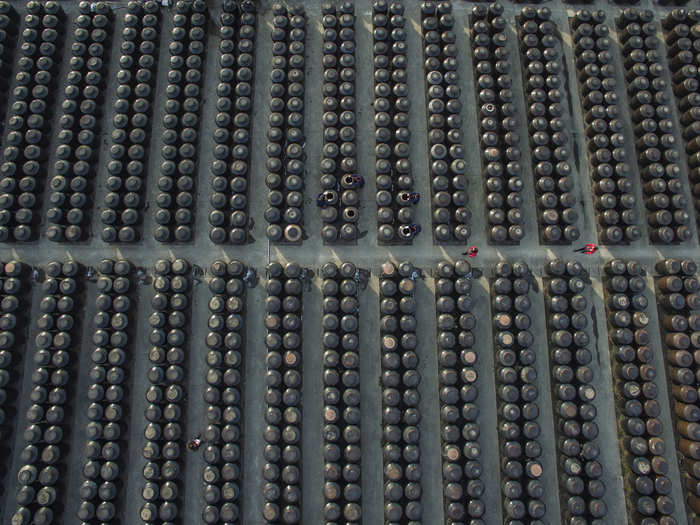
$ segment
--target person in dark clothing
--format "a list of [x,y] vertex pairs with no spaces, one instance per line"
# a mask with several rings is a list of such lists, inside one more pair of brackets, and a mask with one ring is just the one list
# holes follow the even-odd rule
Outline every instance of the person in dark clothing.
[[360,175],[352,175],[351,178],[352,181],[350,185],[350,189],[355,189],[362,188],[364,185],[364,178]]
[[413,238],[421,232],[422,230],[421,226],[417,224],[404,224],[399,227],[400,234],[406,239],[409,240]]

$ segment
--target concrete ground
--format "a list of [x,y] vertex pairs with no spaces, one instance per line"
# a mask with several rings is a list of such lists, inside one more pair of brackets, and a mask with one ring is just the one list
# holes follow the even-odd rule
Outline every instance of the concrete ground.
[[[193,243],[161,245],[152,239],[154,205],[146,212],[143,239],[135,245],[110,246],[99,239],[99,214],[104,194],[105,162],[112,119],[105,118],[91,235],[87,242],[73,245],[54,244],[43,238],[31,244],[6,244],[0,248],[0,261],[15,258],[41,267],[51,260],[74,259],[88,266],[105,257],[127,258],[136,265],[150,268],[158,257],[182,257],[205,268],[215,259],[239,259],[261,271],[269,260],[295,261],[316,271],[325,260],[350,261],[373,272],[369,287],[361,295],[361,368],[363,472],[362,476],[364,525],[382,523],[382,494],[377,271],[382,261],[409,259],[428,274],[417,288],[419,346],[423,421],[421,431],[425,524],[437,524],[443,521],[438,410],[434,284],[430,272],[441,259],[457,260],[464,246],[435,246],[429,232],[430,200],[423,198],[416,212],[425,232],[410,246],[379,246],[376,239],[376,207],[374,203],[371,17],[371,0],[356,1],[358,135],[359,167],[367,182],[361,196],[360,230],[369,232],[353,246],[323,246],[319,233],[322,224],[313,200],[319,191],[318,170],[322,140],[320,0],[304,1],[308,20],[306,86],[306,179],[304,225],[308,237],[301,246],[269,246],[265,236],[264,150],[269,81],[271,11],[268,0],[261,3],[258,26],[250,212],[255,223],[252,243],[245,246],[216,246],[208,240],[209,178],[217,69],[217,27],[221,1],[212,2],[204,82],[195,230]],[[602,262],[616,256],[640,260],[653,273],[653,264],[663,257],[699,258],[697,227],[691,241],[683,246],[651,247],[645,230],[641,240],[628,246],[604,247],[594,256],[581,256],[565,246],[541,246],[538,241],[531,167],[525,162],[525,239],[517,246],[491,246],[487,243],[473,88],[467,17],[473,2],[453,1],[463,90],[465,145],[468,157],[473,236],[469,241],[481,249],[474,263],[485,271],[475,290],[480,377],[479,382],[484,473],[488,525],[501,523],[497,440],[488,285],[492,265],[499,260],[526,260],[541,285],[544,263],[553,257],[578,258],[592,275],[592,297],[599,336],[594,342],[598,357],[595,379],[609,523],[627,523],[613,403],[613,390],[600,277]],[[319,279],[304,297],[304,324],[303,523],[322,523],[321,393],[322,385],[320,306]],[[263,287],[259,286],[248,293],[245,372],[243,520],[246,525],[261,523],[262,411],[264,363]],[[137,328],[130,371],[131,381],[124,502],[119,523],[139,523],[142,479],[141,471],[146,381],[147,322],[152,291],[147,285],[138,291]],[[85,414],[95,286],[88,282],[79,345],[74,349],[76,378],[67,463],[61,523],[77,523],[78,487],[82,479]],[[583,242],[595,241],[593,205],[567,16],[580,7],[548,2],[563,39],[571,113],[569,119],[578,159],[576,170]],[[429,184],[418,2],[407,2],[409,62],[413,172],[417,190],[428,196]],[[556,457],[550,394],[543,297],[534,294],[532,315],[537,337],[541,424],[547,431],[543,436],[548,511],[545,523],[560,522],[556,490]],[[189,344],[187,435],[195,433],[203,426],[204,361],[208,290],[203,283],[194,289]],[[201,523],[201,456],[187,453],[183,474],[185,506],[181,524]],[[25,349],[15,432],[8,437],[11,451],[22,449],[23,415],[28,405],[32,346]],[[0,525],[10,525],[15,506],[16,474],[21,462],[14,456],[8,472],[0,472]],[[154,198],[164,98],[156,99],[146,200]],[[170,16],[164,14],[157,90],[164,89]],[[673,472],[677,522],[687,523],[677,473]],[[513,70],[519,121],[525,121],[519,68]],[[585,5],[606,10],[611,30],[619,7],[600,0]],[[662,412],[667,442],[673,443],[668,405]],[[125,1],[112,2],[118,20],[115,34],[119,34]],[[506,2],[506,17],[512,25],[521,6]],[[33,287],[31,319],[37,318],[40,289]],[[618,84],[623,86],[619,46],[612,50],[619,73]],[[119,41],[114,42],[109,74],[113,79]],[[525,129],[520,140],[524,159],[530,158]],[[114,83],[110,81],[105,95],[109,105],[114,99]],[[76,2],[60,1],[72,19]],[[509,45],[516,61],[516,35],[511,31]],[[657,326],[657,311],[650,305],[651,327]],[[32,341],[38,329],[31,323],[28,341]],[[640,211],[643,216],[640,184],[636,185]],[[673,450],[669,451],[672,469],[677,468]],[[656,365],[662,370],[661,352],[657,352]],[[641,0],[639,6],[653,7],[650,0]],[[628,157],[635,158],[630,138]],[[11,1],[22,12],[24,3]],[[661,346],[655,331],[655,349]],[[658,376],[662,390],[666,378]],[[65,78],[65,60],[60,78]]]

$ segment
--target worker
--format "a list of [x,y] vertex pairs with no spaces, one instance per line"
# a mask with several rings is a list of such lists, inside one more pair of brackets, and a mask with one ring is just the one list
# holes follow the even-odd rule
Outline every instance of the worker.
[[201,446],[202,442],[201,436],[202,435],[198,434],[197,435],[193,437],[189,442],[188,440],[187,447],[188,449],[194,451],[198,449]]
[[248,267],[246,272],[242,279],[245,284],[249,287],[253,287],[256,286],[258,280],[257,275],[255,271],[252,267]]
[[585,246],[574,250],[574,252],[583,253],[587,255],[591,255],[597,252],[598,248],[596,244],[592,243],[587,243]]
[[358,285],[361,289],[365,289],[368,283],[370,274],[367,270],[356,268],[353,279]]
[[408,240],[412,239],[422,231],[421,225],[416,224],[403,224],[399,226],[399,231],[402,237]]
[[412,192],[404,191],[399,194],[399,198],[409,204],[413,205],[418,203],[420,199],[420,194],[416,192]]
[[475,246],[470,246],[467,251],[463,252],[462,255],[466,255],[470,258],[474,258],[478,253],[479,249]]
[[364,185],[364,178],[360,175],[352,175],[348,178],[350,178],[350,183],[348,184],[348,188],[351,189],[355,189],[362,188]]

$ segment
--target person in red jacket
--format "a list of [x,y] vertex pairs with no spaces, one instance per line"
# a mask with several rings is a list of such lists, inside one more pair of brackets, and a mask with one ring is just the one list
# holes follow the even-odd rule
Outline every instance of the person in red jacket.
[[587,255],[591,255],[595,253],[598,249],[597,245],[592,243],[587,243],[585,246],[574,250],[574,252],[583,253]]
[[470,258],[474,258],[478,253],[479,249],[475,246],[470,246],[468,250],[462,253],[462,255],[466,255]]

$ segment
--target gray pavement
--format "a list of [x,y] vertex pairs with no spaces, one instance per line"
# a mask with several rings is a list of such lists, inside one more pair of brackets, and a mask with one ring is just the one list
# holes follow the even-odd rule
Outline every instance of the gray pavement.
[[[198,173],[195,236],[193,243],[162,245],[152,239],[154,204],[145,213],[142,241],[134,245],[110,246],[99,239],[99,215],[104,194],[105,164],[112,119],[104,118],[100,169],[96,178],[91,238],[76,245],[54,244],[44,238],[32,243],[0,245],[0,261],[15,258],[41,267],[51,260],[74,259],[88,266],[105,257],[129,259],[133,264],[150,268],[158,257],[182,257],[205,268],[215,259],[240,259],[261,271],[269,260],[294,261],[315,270],[324,262],[348,260],[373,272],[369,287],[360,294],[361,314],[362,476],[364,525],[382,523],[382,492],[377,271],[383,260],[410,260],[428,274],[415,293],[422,308],[417,312],[423,421],[421,430],[424,524],[436,525],[442,521],[440,449],[438,411],[434,282],[429,272],[441,259],[457,260],[466,247],[434,245],[430,233],[430,199],[421,199],[416,213],[425,230],[411,246],[379,246],[376,239],[372,89],[371,0],[356,0],[358,137],[358,165],[367,182],[361,195],[360,230],[369,232],[353,246],[324,246],[319,234],[322,223],[313,201],[320,188],[318,177],[321,145],[320,0],[304,1],[308,21],[306,80],[306,166],[304,224],[308,238],[299,246],[269,246],[265,236],[264,150],[269,81],[271,2],[263,0],[259,15],[256,55],[252,172],[249,196],[253,242],[244,246],[216,246],[208,239],[209,177],[217,70],[218,18],[221,1],[209,1],[210,9]],[[594,256],[581,256],[565,246],[541,246],[538,239],[527,133],[521,134],[525,175],[525,238],[519,246],[492,246],[487,243],[468,27],[468,15],[473,3],[453,0],[463,91],[464,142],[468,153],[470,204],[473,214],[471,243],[480,248],[474,264],[486,271],[474,289],[477,341],[483,459],[488,525],[501,523],[495,403],[488,280],[491,267],[496,261],[525,259],[540,282],[545,262],[554,257],[578,258],[593,276],[592,299],[599,337],[594,343],[600,362],[595,375],[609,523],[627,523],[613,403],[613,388],[601,282],[602,262],[612,257],[637,259],[653,272],[653,264],[662,257],[700,258],[696,225],[692,240],[683,246],[650,246],[644,224],[642,240],[628,246],[604,247]],[[245,363],[242,524],[260,524],[264,372],[263,286],[248,291]],[[321,374],[320,279],[316,278],[312,291],[304,293],[303,392],[303,523],[322,523]],[[137,327],[131,351],[127,458],[121,524],[140,523],[145,392],[151,287],[138,289]],[[86,285],[80,343],[74,350],[71,428],[66,440],[70,447],[66,465],[61,524],[80,523],[75,514],[79,500],[76,490],[82,475],[87,376],[96,290],[92,282]],[[579,7],[547,2],[563,38],[572,113],[568,117],[578,156],[576,189],[582,211],[581,242],[595,241],[594,215],[582,121],[567,18]],[[411,116],[411,157],[416,190],[430,195],[418,2],[407,1]],[[185,425],[188,436],[203,426],[204,348],[209,292],[204,282],[193,290],[189,340],[188,398]],[[543,428],[553,430],[542,294],[533,297],[532,318],[537,330],[538,370]],[[201,455],[187,453],[183,471],[184,497],[183,525],[201,523]],[[21,449],[33,349],[30,343],[24,352],[15,430],[9,441],[13,453]],[[153,200],[158,171],[163,97],[157,96],[153,119],[146,200]],[[0,472],[0,525],[11,525],[19,459],[14,457],[9,472]],[[163,12],[157,92],[164,90],[170,16]],[[545,469],[552,477],[547,486],[555,486],[555,434],[544,434]],[[28,341],[35,337],[40,288],[33,287]],[[519,121],[526,122],[518,67],[513,68]],[[675,482],[673,491],[679,523],[686,523],[679,483]],[[548,524],[558,523],[557,496],[548,493]],[[602,0],[585,5],[605,9],[611,26],[619,8]],[[673,443],[668,406],[664,403],[662,416],[668,443]],[[512,23],[521,6],[507,2],[505,17]],[[125,1],[114,1],[118,36]],[[116,37],[108,77],[113,80],[119,44]],[[114,99],[114,82],[109,83],[104,97],[109,106]],[[60,1],[71,19],[75,11],[75,2]],[[614,55],[622,86],[621,56],[616,45]],[[517,35],[511,32],[508,41],[515,60]],[[658,324],[652,302],[648,311],[652,328]],[[640,212],[643,217],[640,183],[636,183]],[[650,0],[642,0],[638,6],[652,7]],[[662,370],[661,353],[657,352],[657,366]],[[22,12],[24,3],[11,1]],[[685,160],[681,162],[687,188]],[[60,78],[67,72],[65,59]],[[660,373],[659,387],[666,381]]]

